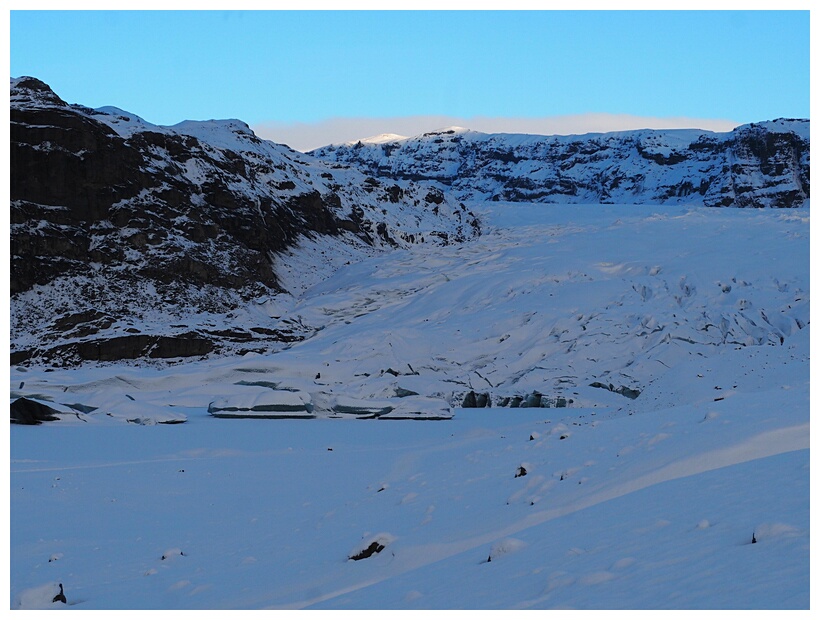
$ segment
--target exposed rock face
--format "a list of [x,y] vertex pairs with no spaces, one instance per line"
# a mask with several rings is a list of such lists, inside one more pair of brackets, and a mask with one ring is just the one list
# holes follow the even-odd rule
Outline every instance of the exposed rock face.
[[[261,140],[241,120],[186,122],[170,127],[156,126],[117,108],[92,109],[65,103],[44,82],[26,77],[11,80],[11,241],[12,349],[16,363],[31,357],[67,361],[203,355],[227,343],[292,340],[302,336],[263,323],[241,335],[232,326],[228,314],[252,301],[284,290],[274,260],[302,239],[328,238],[343,244],[390,248],[424,242],[439,244],[462,241],[479,233],[478,222],[469,211],[428,186],[381,180],[320,162],[281,145]],[[178,318],[174,334],[145,334],[140,319],[158,313]],[[215,315],[209,332],[183,324],[191,313]]]
[[75,358],[93,361],[114,361],[122,359],[135,359],[143,357],[154,358],[169,358],[201,356],[211,352],[214,348],[213,341],[195,332],[174,336],[163,336],[142,334],[85,340],[56,346],[46,350],[47,357]]
[[697,130],[641,130],[577,136],[547,136],[479,133],[456,127],[411,138],[383,142],[331,145],[311,152],[316,157],[353,166],[366,173],[399,179],[430,180],[438,183],[458,200],[491,200],[554,203],[696,204],[707,206],[762,207],[800,207],[809,196],[809,120],[782,119],[739,127],[728,134]]

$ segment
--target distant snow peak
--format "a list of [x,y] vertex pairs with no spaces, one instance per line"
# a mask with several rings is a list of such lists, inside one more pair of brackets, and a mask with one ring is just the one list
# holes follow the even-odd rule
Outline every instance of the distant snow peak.
[[423,136],[443,135],[452,134],[458,134],[467,133],[471,131],[470,129],[458,126],[450,126],[443,128],[439,129],[423,134]]
[[[381,144],[389,142],[396,142],[396,141],[408,139],[407,136],[391,133],[382,133],[377,135],[362,139],[361,142],[365,144]],[[359,141],[353,141],[348,144],[354,144]]]
[[405,141],[413,141],[433,137],[439,137],[451,135],[459,135],[469,133],[478,133],[467,128],[456,126],[448,126],[411,137],[393,133],[383,133],[365,138],[345,142],[342,146],[354,147],[358,144],[367,145],[380,145],[390,143]]

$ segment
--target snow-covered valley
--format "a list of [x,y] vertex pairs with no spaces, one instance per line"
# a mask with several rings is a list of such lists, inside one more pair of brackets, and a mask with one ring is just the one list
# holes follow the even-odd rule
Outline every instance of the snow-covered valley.
[[[516,608],[809,608],[809,207],[784,210],[713,209],[695,206],[468,203],[481,220],[482,235],[463,243],[347,255],[328,266],[328,255],[342,256],[333,238],[305,239],[275,266],[285,293],[253,306],[247,315],[266,316],[271,330],[298,327],[306,337],[274,351],[172,363],[146,360],[81,365],[75,368],[11,367],[11,398],[26,397],[54,408],[59,421],[11,428],[11,607],[48,607],[62,583],[69,608],[511,609]],[[379,551],[359,561],[349,559],[368,549]]]

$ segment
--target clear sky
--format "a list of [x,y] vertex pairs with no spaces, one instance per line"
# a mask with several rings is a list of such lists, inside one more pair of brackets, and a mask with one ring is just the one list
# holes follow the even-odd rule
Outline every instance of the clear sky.
[[32,75],[48,83],[65,101],[96,107],[114,105],[139,115],[152,123],[168,125],[187,119],[240,118],[264,136],[302,149],[340,140],[345,126],[352,139],[383,132],[410,133],[414,121],[422,132],[450,124],[465,124],[474,129],[574,133],[579,119],[602,121],[603,125],[586,125],[589,130],[625,129],[624,123],[728,129],[737,124],[783,117],[810,117],[810,40],[808,11],[590,11],[273,11],[251,12],[205,11],[10,11],[10,76]]

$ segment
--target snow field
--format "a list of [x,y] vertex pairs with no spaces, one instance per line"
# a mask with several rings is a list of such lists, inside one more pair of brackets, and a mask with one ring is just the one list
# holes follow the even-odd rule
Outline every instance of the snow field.
[[[11,368],[11,395],[35,398],[66,412],[57,423],[11,428],[11,607],[50,607],[55,584],[63,583],[69,607],[91,609],[297,609],[506,609],[529,608],[785,609],[809,607],[809,213],[644,207],[483,205],[485,235],[460,247],[412,248],[354,261],[295,296],[269,300],[277,321],[294,320],[316,329],[312,337],[275,353],[159,366],[100,365],[75,369]],[[217,419],[207,409],[220,399],[226,404],[309,404],[316,420]],[[469,389],[498,398],[533,393],[574,400],[564,408],[459,408]],[[394,413],[419,413],[451,418],[437,421],[387,420]],[[375,542],[384,548],[365,560],[348,559]],[[641,391],[635,400],[605,388],[609,384]]]
[[[597,421],[589,409],[559,420],[546,418],[544,409],[462,410],[450,421],[420,423],[343,420],[219,420],[192,416],[187,424],[164,428],[109,425],[19,428],[12,451],[12,593],[59,578],[70,600],[88,608],[195,608],[322,607],[330,608],[695,607],[799,607],[808,605],[808,442],[805,390],[791,390],[778,417],[760,397],[715,403],[716,418],[705,420],[704,407],[694,405]],[[375,538],[387,542],[382,552],[358,563],[347,558]],[[549,431],[560,424],[573,430],[565,440]],[[523,462],[528,474],[514,477]]]

